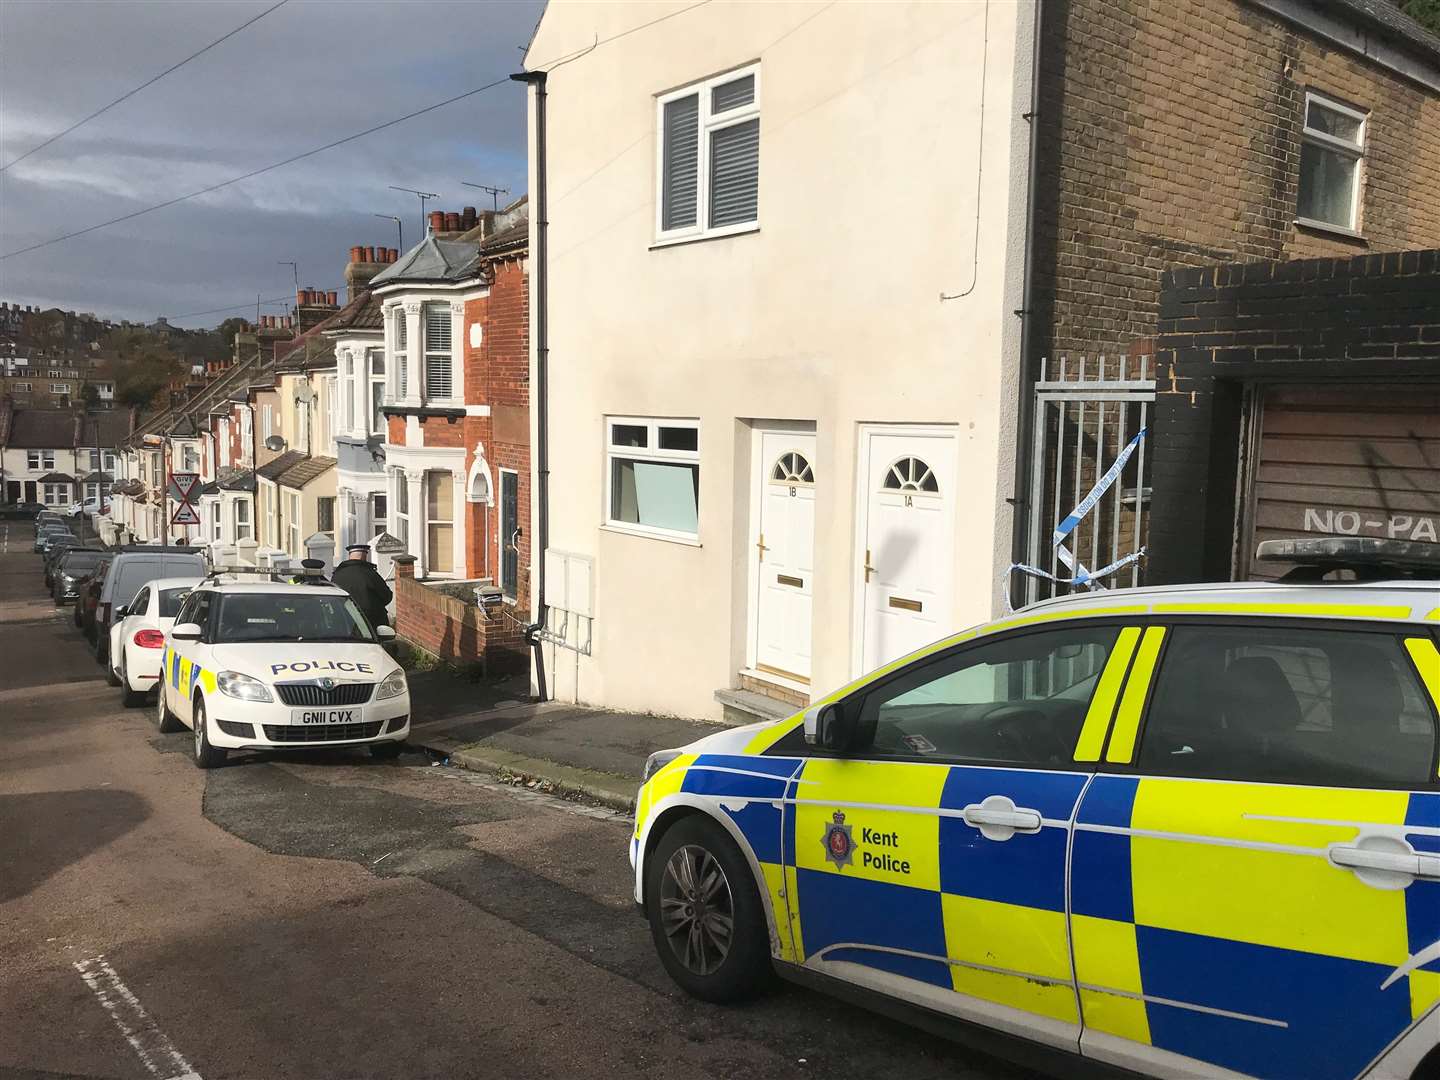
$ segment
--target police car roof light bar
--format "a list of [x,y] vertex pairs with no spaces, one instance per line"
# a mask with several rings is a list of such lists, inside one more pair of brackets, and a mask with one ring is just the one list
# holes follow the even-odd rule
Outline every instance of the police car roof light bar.
[[1296,565],[1279,580],[1287,582],[1320,582],[1328,573],[1347,570],[1359,581],[1398,579],[1440,580],[1440,544],[1369,537],[1352,536],[1348,537],[1313,537],[1267,540],[1257,545],[1256,560],[1263,562],[1284,562]]

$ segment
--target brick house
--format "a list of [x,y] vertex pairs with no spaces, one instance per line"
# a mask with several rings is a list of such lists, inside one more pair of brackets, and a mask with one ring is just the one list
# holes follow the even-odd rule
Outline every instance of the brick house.
[[[1155,362],[1165,281],[1173,301],[1234,279],[1236,265],[1305,260],[1310,269],[1278,270],[1293,285],[1270,299],[1298,315],[1293,286],[1327,259],[1348,267],[1357,257],[1440,246],[1440,41],[1389,4],[1354,0],[1198,0],[1181,6],[1140,0],[1062,0],[1043,5],[1039,59],[1031,294],[1026,306],[1026,369],[1017,404],[1022,418],[1015,483],[1017,560],[1053,560],[1049,532],[1144,421],[1151,425],[1146,447],[1072,540],[1104,565],[1109,535],[1120,535],[1117,556],[1149,540],[1148,569],[1120,579],[1161,581],[1202,572],[1185,554],[1193,521],[1174,508],[1199,496],[1188,424],[1212,420],[1208,407],[1186,419],[1191,384],[1174,363],[1196,370],[1194,350],[1233,348],[1235,327],[1206,322],[1236,305],[1233,293],[1188,302],[1186,322],[1168,321],[1164,352]],[[1363,368],[1315,365],[1302,369],[1261,366],[1219,391],[1250,399],[1250,416],[1258,418],[1266,392],[1287,396],[1313,381],[1364,376]],[[1075,385],[1081,379],[1129,384],[1127,404],[1104,404]],[[1245,561],[1229,565],[1233,536],[1219,562],[1204,560],[1206,575],[1248,572]],[[1253,311],[1251,346],[1277,330]],[[1407,380],[1436,370],[1410,367]],[[1375,384],[1377,403],[1392,392]],[[1238,481],[1217,476],[1220,489]]]
[[[396,590],[396,628],[403,637],[446,659],[483,662],[488,668],[523,667],[527,657],[521,628],[529,620],[531,559],[528,535],[530,476],[528,252],[528,207],[524,199],[499,212],[432,213],[430,235],[370,280],[371,293],[379,301],[384,327],[384,415],[389,426],[383,447],[388,530],[415,558],[413,565],[402,563]],[[475,586],[498,588],[502,602],[483,612],[475,604]]]

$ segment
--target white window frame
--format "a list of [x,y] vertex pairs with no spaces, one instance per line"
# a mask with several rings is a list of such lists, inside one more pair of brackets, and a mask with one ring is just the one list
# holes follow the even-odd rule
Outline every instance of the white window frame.
[[343,351],[343,372],[340,391],[344,399],[343,430],[347,436],[355,432],[355,404],[356,392],[355,377],[356,361],[353,352],[347,349]]
[[287,539],[286,550],[293,556],[299,558],[304,557],[304,539],[301,516],[303,511],[303,500],[300,492],[283,489],[276,489],[283,492],[285,497],[285,511]]
[[49,392],[53,395],[70,395],[70,386],[66,383],[51,383]]
[[28,381],[17,381],[12,384],[13,391],[22,392],[28,393],[33,391],[33,384]]
[[[1296,224],[1315,229],[1339,232],[1357,237],[1361,235],[1361,193],[1364,187],[1369,114],[1312,91],[1306,91],[1303,103],[1301,141],[1352,158],[1356,163],[1351,191],[1349,225],[1342,225],[1297,215],[1295,219]],[[1355,120],[1359,125],[1356,141],[1351,142],[1308,127],[1308,120],[1312,104]],[[1301,176],[1297,158],[1297,204],[1299,200]]]
[[[422,303],[419,322],[422,340],[419,369],[423,387],[422,402],[426,404],[446,405],[461,402],[464,388],[459,384],[463,376],[463,369],[456,361],[456,346],[457,336],[455,329],[456,320],[452,301],[445,298],[427,300]],[[448,350],[431,350],[428,333],[429,315],[432,307],[450,323],[450,346]],[[450,393],[445,395],[433,393],[429,384],[429,366],[432,355],[436,357],[447,357],[449,364]]]
[[[369,497],[369,504],[371,532],[371,538],[377,537],[388,531],[389,518],[388,514],[389,496],[387,492],[374,492]],[[383,514],[378,511],[382,506],[385,511]]]
[[273,409],[271,404],[264,404],[261,406],[262,424],[262,441],[267,440],[273,436]]
[[62,482],[56,483],[45,483],[41,484],[42,492],[42,501],[44,505],[53,507],[69,505],[72,500],[72,496],[69,490],[70,485]]
[[[316,496],[316,531],[330,537],[333,541],[336,529],[336,520],[339,510],[337,496]],[[324,528],[322,509],[328,502],[330,513],[330,528]]]
[[251,505],[248,499],[239,498],[234,501],[233,517],[235,538],[236,541],[253,538],[253,528],[251,520]]
[[[382,411],[387,397],[386,382],[388,370],[384,347],[367,347],[364,354],[364,363],[366,374],[363,384],[365,391],[365,419],[364,432],[373,435],[388,435],[388,425]],[[381,389],[378,408],[375,397],[375,387],[378,383]],[[378,375],[375,370],[377,358],[381,368]]]
[[[655,246],[757,231],[760,227],[758,199],[756,220],[714,228],[707,227],[709,212],[709,184],[710,136],[713,132],[760,117],[762,90],[760,65],[758,61],[656,96],[655,115],[656,145],[654,211]],[[693,94],[699,95],[697,182],[697,212],[695,225],[667,230],[663,227],[664,201],[664,160],[665,144],[664,111],[666,104]],[[726,111],[715,118],[710,112],[713,88],[752,74],[754,81],[754,97],[751,104]]]
[[395,480],[394,498],[387,502],[387,523],[395,523],[396,530],[393,534],[404,543],[408,553],[412,542],[410,533],[415,511],[410,506],[408,480],[404,470],[391,470]]
[[[617,458],[662,463],[682,463],[700,466],[702,448],[699,418],[640,417],[607,415],[604,419],[605,448],[604,527],[608,530],[679,542],[699,546],[701,507],[697,490],[696,530],[692,532],[668,529],[615,519],[612,515],[614,463]],[[693,429],[696,434],[696,451],[665,450],[659,448],[659,431],[661,427]],[[616,446],[612,440],[612,433],[615,426],[642,426],[647,428],[646,448]]]
[[[387,332],[388,338],[387,359],[387,370],[390,380],[389,404],[396,404],[405,401],[408,391],[407,383],[411,376],[409,358],[412,352],[406,322],[408,316],[403,303],[398,303],[387,308]],[[400,341],[402,327],[405,328],[405,343],[402,349]]]

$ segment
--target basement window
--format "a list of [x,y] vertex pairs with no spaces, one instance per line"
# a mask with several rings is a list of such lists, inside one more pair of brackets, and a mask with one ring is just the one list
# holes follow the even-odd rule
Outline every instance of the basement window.
[[692,540],[698,538],[699,422],[694,420],[612,417],[607,420],[607,525],[620,530],[665,538]]
[[1312,93],[1307,93],[1299,164],[1297,224],[1359,234],[1361,180],[1368,120],[1367,114]]

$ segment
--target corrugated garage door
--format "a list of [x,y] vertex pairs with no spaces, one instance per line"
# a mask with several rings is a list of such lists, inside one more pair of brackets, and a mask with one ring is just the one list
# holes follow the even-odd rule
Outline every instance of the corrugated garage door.
[[1274,578],[1286,568],[1276,564],[1249,564],[1259,540],[1303,535],[1358,535],[1433,542],[1440,540],[1440,385],[1402,387],[1267,387],[1259,412],[1254,474],[1248,485],[1249,511],[1239,553],[1241,576]]

